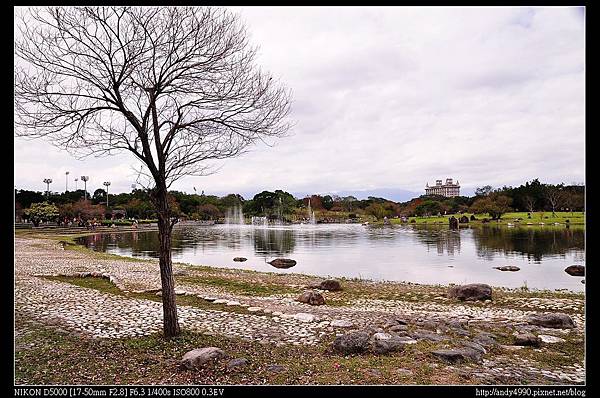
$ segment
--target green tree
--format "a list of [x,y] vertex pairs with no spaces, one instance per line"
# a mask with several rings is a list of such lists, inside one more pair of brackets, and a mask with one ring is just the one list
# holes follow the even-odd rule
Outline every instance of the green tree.
[[380,203],[372,203],[365,209],[365,213],[374,216],[377,220],[382,219],[385,217],[389,217],[392,215],[392,211],[391,211],[384,206],[384,204]]
[[486,196],[490,194],[493,190],[493,187],[489,185],[488,185],[481,187],[477,187],[475,190],[475,195],[478,196]]
[[210,204],[204,204],[197,207],[196,211],[192,214],[193,218],[203,220],[216,220],[224,215],[217,206]]
[[322,201],[323,207],[327,210],[331,210],[331,207],[332,209],[334,203],[333,198],[329,195],[325,195],[324,197],[323,195]]
[[41,192],[25,190],[15,190],[15,202],[18,202],[24,208],[28,208],[34,203],[40,203],[45,201],[44,196]]
[[24,213],[31,221],[37,227],[41,221],[47,222],[48,221],[56,221],[59,215],[59,210],[56,205],[45,202],[31,204],[31,207],[25,210]]
[[435,215],[445,212],[440,202],[432,200],[426,200],[415,207],[415,213],[420,216],[428,216]]
[[493,194],[483,198],[477,199],[470,208],[471,212],[478,214],[488,213],[492,219],[496,220],[500,219],[502,215],[511,210],[510,206],[512,202],[511,198],[505,195],[499,194]]
[[106,202],[106,192],[104,189],[100,188],[95,190],[92,196],[91,200],[93,204],[107,203]]

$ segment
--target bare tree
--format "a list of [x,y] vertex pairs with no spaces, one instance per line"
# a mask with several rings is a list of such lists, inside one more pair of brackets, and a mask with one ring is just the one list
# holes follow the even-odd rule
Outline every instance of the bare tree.
[[535,199],[530,195],[526,195],[523,199],[525,205],[527,209],[530,213],[534,213],[535,207]]
[[53,7],[29,9],[20,16],[20,36],[15,41],[15,135],[25,137],[44,138],[79,157],[108,155],[124,151],[130,151],[143,165],[141,172],[158,216],[160,243],[160,265],[165,337],[174,336],[180,333],[175,302],[171,255],[171,231],[177,219],[169,205],[168,189],[175,180],[187,175],[204,175],[212,171],[210,161],[234,157],[246,151],[251,144],[284,135],[289,128],[286,118],[290,107],[290,93],[254,64],[256,49],[249,45],[246,32],[236,15],[224,9],[189,7]]
[[555,210],[563,205],[565,200],[565,193],[561,186],[546,186],[544,191],[544,195],[546,199],[550,205],[552,210],[552,215],[555,216]]

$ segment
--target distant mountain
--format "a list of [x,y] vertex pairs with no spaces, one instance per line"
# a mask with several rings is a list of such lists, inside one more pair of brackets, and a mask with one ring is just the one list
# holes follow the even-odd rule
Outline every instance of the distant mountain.
[[[353,196],[360,200],[369,198],[369,196],[385,198],[397,202],[405,202],[424,194],[424,192],[417,192],[394,188],[377,188],[379,189],[366,190],[344,191],[314,192],[313,194],[328,195],[337,195],[342,197],[349,196]],[[304,193],[294,192],[293,196],[300,198],[304,197],[313,193]]]

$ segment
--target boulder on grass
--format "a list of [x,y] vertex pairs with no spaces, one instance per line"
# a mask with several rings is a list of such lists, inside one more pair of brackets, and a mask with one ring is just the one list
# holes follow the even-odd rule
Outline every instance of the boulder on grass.
[[541,342],[541,339],[531,333],[520,333],[522,334],[517,334],[514,339],[514,345],[521,346],[528,346],[539,347]]
[[480,361],[483,355],[482,351],[467,347],[456,349],[444,349],[433,351],[432,350],[431,354],[436,357],[450,363],[457,363],[473,361],[476,362]]
[[188,369],[193,369],[197,367],[205,364],[213,360],[219,359],[225,357],[225,352],[217,347],[206,347],[204,348],[195,349],[186,353],[183,357],[181,361],[181,367]]
[[317,284],[311,285],[308,287],[315,289],[325,290],[332,291],[341,291],[342,289],[340,282],[336,280],[329,279],[321,282]]
[[370,344],[370,334],[365,331],[355,331],[336,337],[332,345],[333,350],[336,352],[344,355],[362,353],[368,351]]
[[492,289],[490,285],[484,284],[466,284],[468,285],[454,286],[450,287],[447,294],[449,298],[456,298],[462,301],[488,300],[492,300]]
[[236,358],[231,360],[230,360],[227,365],[227,369],[230,371],[238,371],[242,370],[247,367],[249,363],[248,359],[244,358]]
[[321,305],[325,304],[325,302],[324,298],[320,293],[313,291],[306,291],[299,297],[298,297],[297,301],[311,305]]
[[572,319],[569,315],[562,313],[549,313],[547,314],[537,314],[529,316],[527,320],[530,324],[547,328],[552,328],[569,329],[575,327],[574,323]]

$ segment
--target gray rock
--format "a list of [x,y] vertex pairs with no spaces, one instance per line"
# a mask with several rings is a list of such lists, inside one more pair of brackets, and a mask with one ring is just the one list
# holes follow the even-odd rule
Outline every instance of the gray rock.
[[174,270],[173,271],[173,275],[176,276],[187,276],[188,274],[188,272],[184,270],[180,269],[176,269]]
[[314,322],[316,319],[315,315],[307,313],[298,313],[294,315],[293,314],[293,318],[300,321],[305,322]]
[[543,343],[546,343],[551,344],[565,342],[565,339],[563,339],[559,337],[548,335],[539,334],[538,336]]
[[341,291],[342,289],[340,282],[336,280],[329,279],[321,282],[317,284],[309,286],[309,287],[323,290],[334,291]]
[[351,332],[345,334],[341,336],[336,337],[333,342],[332,347],[335,352],[340,353],[344,355],[366,352],[369,348],[369,342],[371,335],[363,330]]
[[388,331],[397,333],[400,332],[404,332],[408,331],[408,327],[405,325],[396,325],[389,327]]
[[469,347],[457,349],[445,349],[433,351],[431,352],[434,356],[443,360],[450,363],[456,363],[473,361],[477,362],[481,360],[482,356],[482,352]]
[[283,269],[292,267],[296,265],[297,263],[295,260],[282,258],[277,258],[267,263],[277,268],[283,268]]
[[429,320],[424,320],[426,321],[419,321],[417,324],[421,327],[425,328],[426,329],[435,330],[439,327],[441,326],[440,322],[433,321]]
[[466,330],[462,328],[453,328],[452,331],[457,334],[463,336],[468,336],[470,333]]
[[426,340],[436,342],[447,340],[449,340],[447,336],[440,335],[426,330],[416,330],[411,334],[413,338],[417,339],[418,340]]
[[488,347],[497,345],[496,338],[496,336],[490,333],[482,332],[473,338],[472,341],[479,344],[483,346],[487,346]]
[[484,346],[476,342],[470,341],[465,341],[461,342],[461,345],[465,347],[471,348],[475,350],[479,351],[483,354],[485,354],[488,352],[487,351]]
[[456,298],[462,301],[466,300],[468,301],[481,300],[485,300],[492,299],[492,287],[486,284],[466,284],[468,285],[453,286],[448,289],[448,298]]
[[565,267],[565,272],[570,275],[573,276],[584,276],[585,274],[585,267],[582,265],[572,265],[566,268]]
[[541,342],[541,339],[531,333],[520,333],[515,336],[514,341],[514,345],[521,346],[530,346],[539,347]]
[[238,262],[242,262],[247,261],[247,258],[243,257],[237,257],[233,258],[233,261]]
[[405,345],[416,344],[417,342],[417,340],[407,336],[396,336],[395,339],[397,339],[401,344]]
[[216,347],[204,347],[206,348],[195,349],[186,353],[183,357],[181,361],[181,366],[187,369],[192,369],[204,364],[210,361],[214,360],[219,359],[225,356],[224,351]]
[[231,371],[238,371],[243,369],[248,366],[249,362],[246,358],[237,358],[230,360],[227,364],[227,369]]
[[401,368],[393,371],[393,372],[399,376],[404,377],[411,376],[413,375],[413,371],[406,369]]
[[529,316],[527,319],[528,322],[533,325],[540,326],[548,328],[559,328],[563,329],[570,328],[574,328],[575,326],[573,321],[569,315],[562,313],[550,313],[546,314],[538,314]]
[[299,297],[298,297],[297,301],[308,304],[313,305],[321,305],[325,304],[325,302],[324,298],[320,293],[313,291],[306,291]]
[[278,364],[269,364],[271,365],[267,365],[266,370],[272,372],[278,373],[279,372],[285,371],[287,369],[283,366]]
[[521,270],[520,269],[520,268],[516,266],[508,265],[510,266],[493,267],[496,269],[502,271],[509,271],[513,272]]
[[382,377],[383,375],[381,371],[377,369],[376,369],[369,368],[365,370],[365,373],[370,376],[377,377]]
[[371,337],[370,342],[370,350],[375,354],[388,354],[386,353],[401,351],[406,344],[411,344],[411,340],[417,342],[409,338],[405,338],[397,336],[390,335],[385,333],[376,333]]
[[334,327],[345,328],[349,328],[353,326],[353,323],[349,321],[341,319],[335,319],[330,322],[330,325]]

